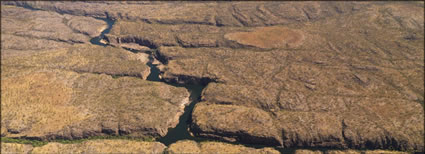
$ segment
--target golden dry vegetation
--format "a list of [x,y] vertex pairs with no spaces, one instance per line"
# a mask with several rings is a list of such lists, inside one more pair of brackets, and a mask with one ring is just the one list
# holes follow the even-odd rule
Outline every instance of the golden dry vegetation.
[[91,141],[86,141],[82,143],[76,144],[62,144],[53,142],[48,144],[41,147],[36,147],[30,152],[36,154],[51,153],[102,153],[106,154],[119,153],[162,153],[166,147],[162,144],[158,142],[143,142],[123,140],[89,140]]
[[242,32],[230,33],[223,35],[227,39],[236,41],[239,43],[243,44],[257,47],[262,48],[280,48],[284,47],[289,48],[294,48],[300,45],[304,38],[302,32],[298,30],[294,30],[283,27],[261,27],[263,28],[258,28],[252,32]]
[[[189,94],[186,89],[171,86],[164,83],[145,81],[150,72],[150,68],[146,65],[148,57],[142,53],[132,53],[123,49],[114,47],[103,47],[84,43],[90,37],[98,35],[105,25],[103,21],[90,17],[81,17],[45,11],[33,11],[22,8],[4,7],[2,11],[2,33],[11,37],[2,37],[1,86],[2,93],[1,108],[1,137],[14,138],[35,139],[44,141],[62,139],[81,139],[95,136],[124,135],[140,138],[164,136],[170,127],[175,127],[183,110],[182,106],[188,102]],[[77,36],[85,37],[76,42]],[[39,44],[47,41],[52,44]]]
[[276,150],[272,148],[263,148],[259,149],[251,148],[240,145],[235,145],[226,143],[216,142],[210,142],[212,141],[198,143],[193,141],[187,140],[182,140],[184,141],[179,141],[175,143],[171,144],[167,150],[167,152],[172,154],[185,153],[230,153],[234,154],[251,153],[277,154],[280,153]]
[[[164,82],[186,84],[200,84],[207,85],[191,116],[190,130],[195,136],[241,143],[251,143],[284,148],[346,148],[355,150],[296,150],[297,153],[385,153],[394,151],[363,151],[354,149],[378,149],[424,152],[424,2],[209,2],[7,2],[1,3],[40,9],[44,11],[33,11],[17,7],[2,7],[2,68],[1,81],[6,83],[7,98],[2,98],[2,104],[7,110],[2,115],[2,136],[11,137],[23,136],[33,131],[42,139],[61,138],[72,139],[106,135],[150,136],[155,137],[164,136],[170,127],[175,127],[189,94],[185,89],[170,86],[164,83],[144,81],[149,70],[143,55],[132,54],[120,49],[111,47],[95,47],[86,43],[104,27],[102,22],[91,17],[104,17],[117,20],[105,40],[111,46],[150,50],[159,63],[160,75]],[[169,151],[232,152],[238,153],[259,152],[265,149],[254,149],[225,143],[181,141],[171,145]],[[69,114],[65,121],[58,122],[55,118],[47,119],[51,114]],[[41,124],[50,124],[49,133],[39,129]],[[21,113],[24,109],[32,112]]]

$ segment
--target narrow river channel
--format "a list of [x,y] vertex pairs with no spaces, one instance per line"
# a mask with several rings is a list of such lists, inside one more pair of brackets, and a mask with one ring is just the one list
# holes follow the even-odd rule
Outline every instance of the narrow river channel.
[[[185,84],[179,84],[169,83],[165,82],[159,78],[160,71],[157,67],[157,65],[152,63],[155,58],[153,52],[146,52],[151,55],[149,55],[149,61],[147,64],[150,68],[151,72],[147,78],[148,81],[158,82],[162,82],[176,87],[183,87],[187,89],[190,93],[190,104],[184,108],[184,113],[179,117],[179,122],[175,128],[169,128],[167,135],[156,140],[167,146],[180,140],[186,140],[203,141],[209,139],[200,138],[191,136],[189,130],[189,125],[191,122],[191,116],[193,109],[195,105],[200,99],[201,93],[205,86],[201,85]],[[95,18],[106,22],[108,26],[99,36],[94,38],[89,41],[94,45],[107,46],[109,45],[104,43],[101,40],[105,38],[105,34],[109,33],[115,21],[110,19],[102,18]],[[131,52],[136,53],[140,51],[129,49],[125,49]]]
[[90,43],[97,45],[103,46],[107,46],[107,44],[103,43],[102,42],[103,37],[104,39],[105,34],[109,33],[112,28],[112,27],[115,22],[116,21],[106,18],[96,18],[96,19],[105,21],[107,23],[107,27],[106,29],[102,31],[100,35],[90,40]]
[[[146,64],[151,68],[151,72],[147,78],[148,81],[157,82],[162,82],[172,86],[179,87],[183,87],[187,89],[190,93],[190,104],[184,108],[184,113],[179,117],[179,122],[175,128],[169,128],[167,134],[163,137],[156,139],[160,142],[167,146],[180,140],[191,140],[199,142],[202,141],[211,141],[211,139],[195,137],[190,135],[189,126],[191,123],[191,116],[194,106],[199,102],[202,92],[206,85],[181,84],[168,83],[158,77],[161,73],[156,64],[152,64],[155,59],[154,55],[156,51],[151,51],[146,53],[149,54],[149,62]],[[107,18],[96,18],[96,19],[105,21],[107,24],[107,28],[102,31],[100,35],[90,40],[91,45],[92,44],[106,47],[108,44],[102,41],[106,34],[110,32],[115,21]],[[274,148],[282,153],[295,153],[296,148],[290,148],[272,147]],[[263,145],[243,144],[235,142],[230,144],[237,144],[242,145],[248,147],[257,148],[268,147]],[[326,150],[331,150],[332,148],[329,149],[325,148],[310,148],[306,147],[302,149],[318,150],[323,152]],[[22,7],[36,11],[41,9],[33,8],[29,6],[22,6]],[[126,49],[130,52],[139,52],[141,51]]]
[[[150,67],[151,71],[146,80],[156,82],[161,82],[177,87],[185,87],[190,93],[190,104],[184,108],[184,113],[179,117],[179,122],[175,128],[169,128],[166,136],[157,139],[156,141],[160,142],[167,146],[180,140],[192,140],[197,142],[206,141],[212,141],[211,139],[192,136],[189,131],[189,126],[191,122],[191,115],[196,103],[198,103],[200,99],[202,91],[205,87],[204,85],[184,84],[167,83],[159,78],[160,72],[156,64],[151,63],[155,60],[154,54],[155,56],[155,51],[145,52],[145,53],[149,54],[149,62],[146,64]],[[105,34],[109,33],[115,21],[110,19],[104,18],[95,18],[107,22],[108,28],[101,32],[101,35],[90,40],[93,45],[108,46],[108,44],[102,43],[102,40],[105,36]],[[282,153],[295,153],[296,148],[275,148],[275,149]],[[268,146],[259,145],[236,143],[230,143],[233,144],[239,144],[247,147],[258,148],[263,148]],[[125,49],[131,52],[136,53],[141,51],[130,49]],[[324,150],[322,149],[315,149],[318,150]]]

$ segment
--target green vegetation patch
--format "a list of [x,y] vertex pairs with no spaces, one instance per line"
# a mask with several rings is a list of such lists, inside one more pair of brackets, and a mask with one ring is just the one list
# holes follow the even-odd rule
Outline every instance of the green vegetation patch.
[[39,147],[47,144],[49,142],[36,140],[22,139],[17,139],[13,138],[1,137],[1,142],[8,143],[13,143],[26,144],[30,144],[35,147]]

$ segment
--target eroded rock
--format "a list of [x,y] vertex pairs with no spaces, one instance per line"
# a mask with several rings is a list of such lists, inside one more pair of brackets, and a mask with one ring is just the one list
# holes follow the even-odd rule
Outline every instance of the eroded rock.
[[241,44],[263,48],[267,49],[268,48],[280,48],[284,47],[289,48],[294,48],[298,46],[303,42],[304,36],[300,31],[293,30],[282,27],[264,27],[262,28],[258,28],[252,32],[243,32],[229,33],[224,35],[225,38],[231,40],[235,41]]
[[278,154],[279,152],[272,148],[268,148],[256,149],[247,147],[240,145],[234,145],[226,143],[214,142],[205,142],[199,143],[192,141],[187,140],[183,140],[170,145],[170,146],[167,150],[168,152],[173,154],[176,153],[261,153],[274,154]]
[[73,45],[65,48],[42,51],[32,54],[22,55],[22,54],[15,56],[2,57],[3,65],[16,66],[39,67],[57,69],[64,69],[82,73],[86,72],[119,76],[131,76],[145,78],[150,74],[150,69],[146,64],[148,61],[147,55],[142,53],[137,53],[137,54],[129,52],[123,49],[111,47],[104,47],[92,45]]
[[355,13],[365,8],[370,3],[362,2],[307,2],[303,3],[293,2],[200,2],[196,3],[188,2],[143,2],[139,3],[115,2],[100,3],[68,2],[2,2],[8,4],[28,7],[38,9],[53,11],[81,16],[85,15],[97,17],[106,17],[123,20],[132,21],[143,21],[147,23],[172,24],[194,24],[224,26],[260,26],[281,25],[299,22],[317,21],[344,14]]
[[[203,105],[207,103],[197,104],[193,112],[193,118],[192,118],[194,125],[193,127],[195,132],[199,135],[204,135],[213,134],[220,135],[235,139],[241,142],[252,143],[257,143],[261,142],[270,145],[277,145],[281,144],[280,138],[280,134],[277,129],[274,128],[273,122],[270,116],[265,112],[261,110],[254,108],[249,108],[237,106],[225,105]],[[228,118],[233,117],[235,118]]]
[[396,151],[384,150],[327,150],[323,152],[324,151],[314,150],[296,150],[295,153],[298,154],[359,154],[363,153],[368,154],[384,154],[382,153],[389,154],[407,154],[407,152]]
[[[10,7],[6,8],[2,8],[2,23],[6,23],[2,27],[2,34],[7,34],[5,38],[2,37],[2,44],[6,44],[8,46],[2,46],[3,49],[27,49],[34,48],[29,44],[25,44],[21,46],[12,46],[15,44],[20,44],[21,40],[19,38],[23,37],[29,39],[53,41],[57,42],[53,44],[72,43],[84,43],[89,42],[90,38],[97,36],[106,28],[106,24],[104,21],[89,17],[83,17],[66,15],[62,15],[57,13],[44,11],[34,11],[17,7],[13,8]],[[43,46],[44,49],[53,48],[50,46]]]
[[[186,89],[173,87],[160,83],[154,83],[135,78],[125,77],[114,79],[110,76],[85,73],[81,74],[69,71],[55,69],[21,68],[8,67],[2,66],[2,89],[3,93],[2,108],[6,110],[2,114],[2,126],[7,129],[6,134],[1,134],[7,137],[23,137],[45,139],[56,139],[60,138],[71,139],[76,139],[102,135],[128,135],[138,137],[150,136],[155,137],[163,136],[167,133],[167,129],[176,125],[178,121],[178,117],[183,111],[182,106],[187,103],[189,94]],[[7,76],[11,69],[17,69],[18,73],[11,76]]]
[[175,143],[171,144],[167,150],[167,152],[174,154],[175,153],[201,153],[201,151],[200,147],[197,142],[188,140],[183,140]]
[[19,153],[25,154],[32,153],[118,153],[116,152],[123,153],[161,153],[165,150],[165,146],[163,144],[156,142],[144,142],[124,140],[91,140],[80,143],[68,144],[64,144],[53,142],[49,143],[40,147],[34,147],[30,145],[25,144],[9,143],[5,143],[3,141],[1,145],[2,153],[8,153],[6,154]]
[[[423,151],[423,89],[423,81],[418,80],[424,77],[415,75],[423,65],[423,41],[407,41],[402,34],[423,34],[423,29],[411,27],[398,29],[378,27],[379,23],[363,24],[373,20],[375,15],[381,15],[380,8],[399,4],[392,4],[371,5],[368,14],[362,13],[343,15],[324,21],[319,20],[313,24],[298,25],[296,29],[302,29],[304,34],[308,35],[297,49],[278,48],[269,50],[261,50],[248,48],[221,46],[217,48],[203,47],[193,48],[171,47],[160,47],[157,56],[165,65],[161,70],[163,79],[170,82],[187,83],[199,82],[203,79],[219,83],[209,83],[202,95],[202,101],[196,106],[210,106],[204,108],[196,107],[193,116],[193,131],[199,135],[231,141],[250,142],[254,140],[248,139],[242,140],[229,129],[242,134],[248,123],[234,125],[232,122],[242,117],[246,121],[245,112],[239,112],[246,107],[266,111],[272,122],[272,126],[264,128],[274,132],[275,128],[280,136],[276,138],[285,147],[329,147],[386,149],[392,147],[401,150],[412,150]],[[221,111],[213,107],[217,105],[224,109],[235,108],[224,115],[215,115]],[[251,123],[253,128],[265,126],[261,123]],[[243,34],[256,33],[246,30]],[[205,117],[205,119],[197,121],[197,117]],[[347,28],[356,33],[345,32]],[[239,33],[235,28],[229,31]],[[341,21],[350,21],[350,25]],[[265,143],[262,139],[256,143]],[[248,135],[256,136],[254,132]]]
[[[75,44],[74,38],[82,36],[80,43],[88,42],[90,37],[98,35],[106,23],[90,17],[79,17],[44,11],[32,11],[27,9],[10,7],[2,8],[2,34],[8,35],[11,39],[2,37],[2,54],[2,71],[1,75],[2,85],[2,96],[1,107],[8,111],[2,112],[1,127],[1,136],[15,138],[25,138],[46,140],[57,139],[79,139],[93,136],[116,135],[127,135],[137,137],[156,137],[165,136],[169,128],[176,126],[185,104],[189,102],[189,92],[184,88],[178,88],[163,83],[146,81],[139,78],[146,78],[150,72],[147,62],[147,57],[141,53],[132,53],[120,48],[106,47],[84,44]],[[29,35],[16,35],[23,32]]]
[[[304,2],[202,2],[198,3],[176,2],[142,2],[138,3],[114,2],[103,3],[65,2],[1,2],[76,15],[100,16],[119,20],[107,36],[108,43],[117,47],[122,43],[132,43],[158,50],[155,54],[161,62],[161,76],[166,82],[185,83],[192,83],[208,85],[203,92],[201,100],[193,113],[192,131],[197,135],[232,141],[288,147],[324,147],[390,149],[423,152],[424,148],[423,105],[423,73],[424,59],[423,2]],[[105,109],[95,113],[106,121],[100,124],[103,132],[142,134],[146,132],[164,133],[164,121],[157,127],[144,127],[155,125],[141,115],[131,112],[134,107],[130,105],[121,105],[118,112],[98,104],[88,107]],[[113,87],[116,83],[103,78],[93,77],[97,82],[73,75],[78,78],[71,83],[82,83],[95,86],[79,86],[83,91],[96,90],[93,94],[78,93],[78,101],[103,102],[99,95],[109,92],[97,89],[107,87],[102,85],[103,80]],[[54,33],[43,32],[19,36],[7,32],[6,36],[20,41],[31,40],[28,36],[37,36],[37,41],[27,43],[37,49],[47,48],[36,43],[50,43],[53,48],[63,45],[39,39],[50,38],[64,40],[65,44],[86,41],[76,36],[70,38]],[[131,102],[136,98],[124,97],[138,94],[133,88],[134,83],[126,78],[125,82],[121,80],[115,82],[131,87],[128,91],[120,87],[125,92],[115,91],[110,96],[120,93],[120,101],[113,101],[115,97],[104,99],[113,102]],[[7,132],[18,136],[22,132],[28,131],[28,122],[21,121],[9,122]],[[2,37],[2,44],[11,51],[33,49],[26,46],[20,46],[10,42]],[[21,72],[26,66],[15,66],[9,68],[5,76]],[[89,121],[89,124],[84,123],[75,128],[85,127],[86,130],[99,130],[97,126],[89,125],[96,122]],[[66,89],[59,80],[53,80],[49,83],[60,89]],[[114,113],[117,113],[125,125],[120,125],[118,130]],[[23,32],[17,34],[25,34],[32,26],[23,26]],[[9,84],[19,86],[23,84],[10,79]],[[161,108],[161,114],[170,113],[167,109]],[[70,66],[57,63],[72,70],[74,65]],[[50,87],[37,82],[38,87]],[[151,112],[146,112],[154,117],[161,117]],[[90,131],[86,134],[97,134],[97,131]],[[180,98],[167,102],[180,102]],[[71,87],[73,95],[77,89]],[[30,25],[26,21],[19,24]],[[8,31],[18,31],[10,27]],[[141,118],[144,124],[137,123]],[[41,75],[28,73],[36,77]],[[177,111],[170,107],[174,114]],[[15,75],[20,78],[24,75]],[[51,65],[40,65],[46,67]]]
[[138,141],[120,140],[92,140],[86,141],[81,143],[73,144],[50,143],[41,147],[36,147],[30,152],[36,154],[49,153],[163,153],[166,147],[166,146],[158,142],[142,142]]
[[14,154],[18,153],[23,154],[28,154],[31,150],[32,152],[33,147],[30,145],[24,144],[10,143],[6,143],[2,142],[1,145],[1,153],[6,154]]

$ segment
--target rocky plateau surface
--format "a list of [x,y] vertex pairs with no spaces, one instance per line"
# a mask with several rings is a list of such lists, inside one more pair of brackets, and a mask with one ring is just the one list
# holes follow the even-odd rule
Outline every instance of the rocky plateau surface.
[[[172,144],[168,147],[158,142],[128,141],[130,140],[92,140],[88,141],[85,141],[81,143],[65,144],[52,142],[42,146],[36,147],[29,145],[13,143],[2,143],[1,148],[1,153],[8,154],[16,153],[25,154],[61,153],[109,153],[137,153],[141,154],[158,153],[178,154],[185,153],[198,154],[221,153],[243,154],[247,153],[268,154],[279,154],[279,151],[277,151],[272,148],[264,148],[256,149],[247,147],[240,145],[236,145],[218,142],[203,142],[199,143],[187,140],[183,140]],[[390,151],[382,150],[327,150],[323,151],[315,150],[307,150],[302,149],[298,150],[295,150],[294,154],[362,154],[360,153],[369,154],[405,154],[405,152]]]
[[[223,141],[283,148],[389,149],[412,152],[424,152],[424,2],[56,2],[2,1],[2,75],[2,137],[34,137],[44,139],[64,138],[71,139],[105,134],[161,137],[167,133],[167,129],[175,126],[189,95],[186,89],[171,86],[164,83],[199,84],[206,86],[191,115],[190,131],[194,136]],[[193,152],[200,152],[224,150],[227,143],[215,143],[215,150],[206,144],[189,141],[180,141],[169,146],[168,151],[178,153],[189,149]],[[161,82],[144,81],[152,70],[147,65],[146,54],[128,52],[120,47],[149,51],[159,63]],[[89,44],[92,37],[100,35],[106,24],[94,17],[113,19],[115,23],[104,39],[109,46],[102,47]],[[337,153],[342,151],[335,151],[296,150],[295,153]],[[236,147],[227,152],[244,153],[246,149]],[[359,152],[347,150],[343,153]]]
[[[165,136],[169,128],[175,127],[184,107],[188,102],[189,93],[186,89],[175,87],[162,83],[143,80],[150,74],[150,69],[147,65],[147,54],[139,53],[132,53],[120,48],[95,46],[88,43],[90,38],[100,34],[101,29],[105,29],[103,21],[88,17],[73,16],[44,11],[31,11],[25,8],[10,7],[2,7],[2,36],[1,87],[2,91],[1,108],[1,137],[37,139],[41,140],[64,139],[80,139],[92,136],[115,135],[125,135],[137,137],[156,137]],[[81,41],[71,41],[75,38],[81,37]],[[28,33],[21,36],[20,33]]]

